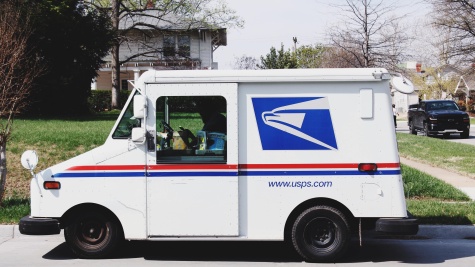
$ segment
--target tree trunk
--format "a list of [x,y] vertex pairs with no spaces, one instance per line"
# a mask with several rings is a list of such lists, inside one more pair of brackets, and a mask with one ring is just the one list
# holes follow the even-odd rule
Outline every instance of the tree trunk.
[[112,74],[111,72],[112,82],[112,89],[111,96],[112,94],[111,104],[111,108],[114,109],[118,109],[119,107],[120,84],[120,74],[119,53],[119,44],[115,44],[112,48],[112,59],[111,66]]
[[7,174],[6,147],[6,143],[4,144],[0,144],[0,206],[1,206],[3,202],[3,198],[5,193],[6,183]]
[[[120,44],[118,39],[116,39],[111,51],[112,57],[111,68],[112,72],[111,75],[112,79],[111,104],[111,109],[119,109],[120,83],[120,71],[119,54],[119,50]],[[115,31],[119,36],[119,0],[114,0],[112,3],[112,16],[111,14],[112,22],[112,26]]]

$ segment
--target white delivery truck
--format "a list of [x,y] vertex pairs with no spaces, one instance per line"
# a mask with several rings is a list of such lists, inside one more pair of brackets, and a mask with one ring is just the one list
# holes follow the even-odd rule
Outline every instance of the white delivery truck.
[[[148,71],[141,76],[104,145],[37,173],[31,181],[31,215],[20,220],[20,231],[24,234],[58,234],[63,228],[67,244],[81,258],[96,258],[109,255],[121,240],[207,240],[212,241],[229,240],[284,240],[292,243],[298,253],[307,261],[333,261],[343,255],[353,235],[357,235],[362,229],[372,227],[378,231],[399,234],[415,234],[418,230],[417,222],[407,215],[392,112],[390,90],[390,74],[384,69],[306,69],[297,70],[219,71]],[[21,158],[25,167],[32,169],[38,159],[30,150]],[[406,81],[399,77],[397,84],[407,91]]]

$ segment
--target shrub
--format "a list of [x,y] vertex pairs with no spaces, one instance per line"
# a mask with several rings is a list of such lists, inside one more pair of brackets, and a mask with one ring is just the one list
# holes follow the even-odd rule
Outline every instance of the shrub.
[[[94,90],[90,92],[92,93],[88,99],[88,102],[90,110],[92,110],[96,112],[100,112],[108,110],[112,109],[111,108],[111,91],[107,90]],[[120,92],[119,101],[119,108],[122,109],[122,108],[125,104],[131,92],[129,91],[122,91]]]

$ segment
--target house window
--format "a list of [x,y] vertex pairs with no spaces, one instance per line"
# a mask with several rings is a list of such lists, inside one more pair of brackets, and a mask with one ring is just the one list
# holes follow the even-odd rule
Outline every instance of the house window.
[[180,57],[190,57],[190,37],[188,36],[177,36],[178,53]]
[[166,35],[163,39],[163,55],[166,57],[173,57],[177,56],[182,57],[190,57],[190,36],[184,35]]
[[171,57],[175,56],[175,48],[176,44],[175,40],[175,36],[164,36],[163,43],[163,55],[166,57]]

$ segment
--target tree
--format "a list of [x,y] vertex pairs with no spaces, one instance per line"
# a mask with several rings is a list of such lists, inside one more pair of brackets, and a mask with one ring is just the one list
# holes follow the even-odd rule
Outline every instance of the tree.
[[475,56],[475,1],[471,0],[431,0],[430,2],[433,7],[433,18],[432,22],[446,37],[446,44],[448,44],[446,48],[446,57],[467,62],[473,63]]
[[439,67],[430,67],[426,68],[424,73],[421,74],[415,73],[411,75],[411,80],[418,89],[419,97],[423,98],[424,95],[430,99],[442,99],[443,93],[450,94],[452,90],[456,87],[459,77],[455,76],[449,77],[441,75],[445,66]]
[[264,69],[288,69],[297,68],[298,64],[297,59],[294,53],[289,50],[285,51],[282,44],[278,52],[275,47],[271,47],[270,51],[265,57],[261,55],[261,64],[263,65],[258,65],[259,68]]
[[105,14],[82,4],[82,0],[39,0],[28,2],[33,14],[35,32],[32,37],[32,43],[35,43],[37,52],[42,57],[42,62],[47,68],[47,73],[37,80],[32,96],[34,102],[28,111],[35,114],[82,114],[89,111],[87,100],[90,94],[92,79],[97,76],[97,71],[103,62],[102,58],[107,55],[114,35],[111,30],[109,17]]
[[324,55],[326,48],[321,45],[318,44],[314,45],[303,45],[297,48],[295,52],[295,56],[297,61],[297,64],[298,68],[318,68],[322,67],[323,63]]
[[401,16],[395,16],[390,13],[396,8],[390,4],[383,4],[383,0],[346,0],[346,5],[336,5],[342,12],[343,20],[341,26],[333,26],[328,33],[331,44],[335,49],[333,54],[340,58],[339,61],[345,62],[348,66],[355,67],[385,67],[389,69],[395,69],[397,64],[404,58],[404,46],[409,39],[408,35],[403,31],[400,25]]
[[14,116],[22,111],[28,104],[28,97],[33,87],[34,80],[43,73],[43,68],[41,64],[41,58],[37,55],[29,44],[33,31],[31,15],[27,8],[18,1],[0,1],[0,105],[0,205],[2,202],[5,190],[7,175],[7,170],[6,147],[12,131]]
[[249,70],[253,70],[258,69],[258,61],[256,58],[249,56],[243,55],[242,57],[238,58],[236,56],[234,64],[234,69]]
[[[219,27],[241,27],[243,22],[239,17],[235,15],[235,11],[228,8],[225,2],[218,0],[108,0],[96,1],[90,0],[88,2],[100,10],[109,10],[110,17],[113,29],[117,35],[117,37],[111,49],[112,59],[111,65],[112,73],[112,98],[111,102],[112,108],[119,108],[120,78],[120,65],[140,56],[150,57],[154,57],[159,53],[163,52],[163,48],[152,45],[145,40],[151,39],[166,32],[175,31],[186,31],[190,29],[195,29],[204,28],[211,29]],[[131,40],[126,36],[130,32],[135,32],[144,36],[142,44],[141,42],[142,51],[129,57],[124,59],[120,59],[119,49],[122,44],[126,45]]]

